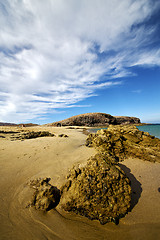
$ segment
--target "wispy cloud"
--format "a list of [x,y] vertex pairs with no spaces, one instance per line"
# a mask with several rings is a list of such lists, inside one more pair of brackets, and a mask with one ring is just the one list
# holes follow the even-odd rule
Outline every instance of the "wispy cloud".
[[160,8],[160,1],[142,0],[86,0],[77,1],[73,0],[33,0],[27,0],[4,1],[0,0],[0,76],[0,121],[28,121],[32,119],[45,116],[47,113],[57,111],[62,108],[77,106],[78,102],[96,94],[95,91],[100,88],[111,87],[117,84],[121,84],[120,78],[132,75],[130,67],[140,65],[160,65],[160,58],[159,49],[155,47],[149,50],[147,45],[153,41],[153,36],[156,30],[156,26],[149,26],[145,24],[152,14]]
[[138,94],[139,94],[143,91],[140,89],[136,89],[138,90],[134,90],[131,92]]

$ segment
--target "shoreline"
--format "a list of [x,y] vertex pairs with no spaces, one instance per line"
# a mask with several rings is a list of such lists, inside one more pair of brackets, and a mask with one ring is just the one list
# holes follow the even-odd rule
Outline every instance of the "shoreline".
[[[6,240],[13,239],[17,240],[24,239],[37,239],[41,240],[46,238],[51,239],[85,239],[100,240],[104,239],[114,240],[118,239],[122,240],[133,239],[147,239],[145,240],[158,239],[160,236],[160,215],[159,200],[160,194],[158,190],[160,186],[160,163],[153,163],[135,159],[128,159],[120,163],[125,170],[131,180],[134,187],[133,199],[135,204],[131,212],[121,219],[118,227],[112,223],[101,225],[96,220],[92,221],[80,216],[74,214],[61,212],[57,208],[48,212],[45,214],[32,208],[26,208],[27,203],[32,195],[32,191],[28,188],[26,184],[29,180],[41,177],[51,177],[51,183],[56,186],[60,187],[63,182],[68,171],[74,164],[80,164],[86,161],[92,155],[96,152],[94,148],[88,148],[84,145],[86,137],[81,129],[69,129],[66,127],[38,127],[32,127],[32,130],[38,131],[49,131],[57,136],[55,137],[45,137],[32,139],[12,141],[0,138],[0,166],[1,164],[0,183],[1,190],[0,211],[1,223],[0,228],[1,238]],[[68,135],[68,138],[58,137],[61,133]],[[12,131],[12,126],[8,128]]]

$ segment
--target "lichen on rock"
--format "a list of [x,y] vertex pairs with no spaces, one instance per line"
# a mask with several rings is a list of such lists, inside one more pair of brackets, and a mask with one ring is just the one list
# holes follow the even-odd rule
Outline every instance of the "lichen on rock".
[[52,185],[49,183],[50,179],[51,178],[47,178],[41,179],[42,178],[38,179],[37,179],[30,181],[29,185],[34,189],[35,189],[30,205],[35,207],[35,209],[43,210],[44,211],[48,211],[56,207],[58,204],[60,200],[60,190],[56,187]]
[[86,140],[86,146],[95,147],[98,153],[93,157],[88,160],[85,166],[73,167],[71,170],[66,182],[61,189],[62,196],[61,197],[60,206],[67,211],[71,211],[89,218],[99,220],[101,224],[104,224],[111,221],[116,222],[128,212],[131,208],[131,190],[130,181],[124,172],[116,163],[130,157],[137,158],[154,162],[160,162],[160,140],[144,132],[140,131],[134,126],[109,126],[108,130],[100,130],[95,134],[89,134]]
[[18,129],[15,131],[5,131],[7,130],[0,131],[3,135],[1,137],[9,139],[13,141],[16,140],[21,140],[37,138],[42,137],[52,137],[56,136],[54,134],[47,131],[34,131]]
[[137,158],[153,162],[160,162],[160,139],[156,138],[148,133],[146,132],[140,131],[134,126],[109,126],[107,130],[102,129],[96,132],[98,133],[94,134],[89,134],[86,140],[86,145],[90,147],[92,146],[96,148],[99,152],[106,152],[121,161],[128,158],[129,157]]
[[18,137],[21,139],[29,139],[41,137],[52,137],[56,135],[49,133],[51,132],[45,131],[36,131],[38,132],[32,131],[26,131]]
[[97,154],[88,160],[85,166],[81,166],[72,168],[69,175],[66,183],[62,186],[61,191],[61,196],[60,207],[67,211],[71,211],[76,213],[87,217],[92,220],[94,219],[99,220],[101,224],[104,224],[111,221],[117,223],[119,219],[125,215],[129,211],[130,207],[131,197],[131,191],[130,182],[121,168],[113,162],[113,159],[107,155],[103,154]]

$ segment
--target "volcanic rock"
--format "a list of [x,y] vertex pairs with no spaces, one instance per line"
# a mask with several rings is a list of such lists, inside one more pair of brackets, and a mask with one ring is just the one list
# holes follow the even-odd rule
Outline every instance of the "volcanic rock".
[[67,119],[49,124],[46,125],[49,126],[87,126],[91,127],[98,126],[107,126],[111,124],[115,125],[120,124],[131,124],[136,123],[134,124],[140,123],[140,119],[139,118],[131,117],[115,117],[109,114],[103,113],[85,113],[87,114],[83,114],[71,117]]
[[17,126],[17,124],[12,123],[0,122],[0,126]]
[[120,125],[133,124],[139,124],[140,123],[140,119],[135,117],[120,116],[114,116],[116,119],[116,125]]
[[40,126],[38,124],[28,123],[19,123],[21,124],[17,124],[17,126],[22,127],[29,127]]
[[69,136],[65,134],[59,134],[58,137],[62,137],[67,138]]
[[155,162],[155,161],[160,162],[160,139],[156,138],[155,137],[150,135],[146,132],[140,131],[134,126],[109,126],[107,130],[102,130],[104,129],[98,130],[96,134],[89,134],[86,140],[86,145],[91,147],[92,146],[96,148],[99,152],[105,152],[117,159],[121,161],[128,158],[128,157],[137,158],[148,161]]
[[85,216],[90,219],[94,219],[99,220],[101,224],[104,224],[111,221],[118,223],[119,218],[123,217],[130,209],[131,195],[131,189],[129,180],[119,166],[111,161],[115,161],[108,155],[100,153],[102,154],[96,154],[94,157],[90,158],[84,166],[75,167],[71,170],[66,183],[62,186],[61,191],[61,196],[60,207],[67,211],[71,211],[81,215]]
[[58,204],[60,200],[60,190],[56,188],[58,187],[53,186],[49,183],[50,179],[51,178],[46,178],[42,179],[38,179],[31,181],[29,185],[34,189],[35,189],[35,191],[30,205],[35,207],[35,209],[43,210],[44,211],[48,211],[56,207]]
[[16,131],[3,130],[1,131],[0,132],[2,135],[0,137],[11,139],[12,141],[15,140],[20,140],[29,139],[41,137],[51,137],[55,136],[55,135],[47,131],[30,131],[19,129],[17,127]]
[[27,131],[23,133],[20,137],[20,139],[30,139],[34,138],[43,137],[51,136],[52,137],[56,135],[49,133],[51,132],[45,131],[37,131],[39,132],[31,131]]

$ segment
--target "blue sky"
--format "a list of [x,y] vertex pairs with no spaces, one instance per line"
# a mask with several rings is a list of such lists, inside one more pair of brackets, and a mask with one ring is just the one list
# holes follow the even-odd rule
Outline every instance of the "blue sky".
[[134,116],[138,117],[144,122],[160,123],[160,0],[82,0],[13,0],[0,0],[0,122],[30,122],[42,124],[59,120],[78,114],[90,112],[105,112],[113,115]]

